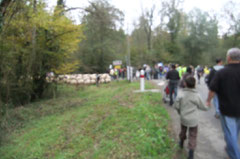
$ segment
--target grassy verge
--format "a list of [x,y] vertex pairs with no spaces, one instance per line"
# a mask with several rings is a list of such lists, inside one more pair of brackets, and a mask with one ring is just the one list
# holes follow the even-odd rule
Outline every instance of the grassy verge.
[[[21,159],[45,158],[68,159],[72,158],[76,159],[87,158],[96,159],[131,158],[151,158],[172,159],[176,151],[176,147],[168,132],[168,124],[169,118],[167,112],[161,105],[161,98],[159,93],[151,93],[137,94],[132,91],[139,88],[139,83],[129,83],[124,81],[99,86],[90,86],[84,89],[77,90],[73,87],[63,85],[59,87],[61,93],[58,98],[49,100],[42,101],[10,111],[8,115],[2,122],[2,133],[6,134],[0,150],[0,156],[4,159],[10,159],[14,158]],[[147,88],[153,87],[148,83]]]

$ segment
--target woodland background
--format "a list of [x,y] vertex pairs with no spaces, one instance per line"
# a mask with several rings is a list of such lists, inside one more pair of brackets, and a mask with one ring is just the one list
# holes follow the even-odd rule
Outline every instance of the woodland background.
[[[184,65],[213,65],[216,57],[220,57],[224,58],[227,50],[232,47],[240,47],[240,13],[239,6],[230,0],[224,7],[224,13],[220,15],[219,13],[210,14],[199,9],[194,9],[190,12],[186,13],[179,7],[182,1],[178,0],[162,0],[162,7],[158,11],[154,5],[148,10],[143,10],[138,20],[135,24],[132,32],[127,34],[123,29],[124,13],[120,10],[112,5],[106,0],[91,0],[86,8],[67,8],[64,0],[58,0],[55,9],[50,12],[44,0],[0,0],[0,111],[3,116],[8,108],[19,106],[47,97],[54,96],[53,90],[57,88],[55,83],[50,84],[46,82],[46,76],[48,72],[54,72],[56,75],[70,73],[100,73],[107,72],[109,64],[114,60],[122,60],[125,66],[129,63],[133,66],[137,68],[146,63],[152,66],[157,62],[172,63],[178,63]],[[68,12],[77,9],[81,11],[81,24],[75,24]],[[219,22],[224,18],[230,27],[224,32],[219,33]],[[153,19],[159,18],[160,22],[157,27],[153,27]],[[153,17],[156,11],[159,17]]]

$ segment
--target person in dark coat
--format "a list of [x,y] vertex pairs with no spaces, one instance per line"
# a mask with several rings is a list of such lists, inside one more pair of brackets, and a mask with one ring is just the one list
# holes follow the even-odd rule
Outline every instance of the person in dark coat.
[[240,159],[240,150],[238,140],[240,129],[240,48],[233,48],[227,51],[227,65],[223,68],[221,70],[217,71],[212,80],[209,87],[209,92],[207,100],[207,106],[211,106],[211,99],[217,94],[219,101],[220,115],[220,119],[226,143],[226,150],[228,154],[231,159]]
[[169,80],[169,84],[170,96],[170,106],[173,105],[173,98],[172,96],[174,92],[174,98],[175,100],[177,96],[178,86],[178,85],[180,78],[178,71],[177,72],[176,67],[174,64],[170,67],[173,68],[167,73],[166,78],[167,79]]

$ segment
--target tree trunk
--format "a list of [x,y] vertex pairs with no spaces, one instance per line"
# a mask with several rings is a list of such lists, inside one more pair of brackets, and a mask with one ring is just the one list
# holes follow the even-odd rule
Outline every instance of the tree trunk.
[[0,32],[1,32],[4,20],[4,16],[6,12],[7,8],[12,1],[13,0],[0,0]]
[[[35,60],[36,56],[36,26],[37,25],[33,24],[32,35],[32,53],[30,57],[29,67],[28,70],[28,74],[33,76],[33,71],[34,73],[33,68],[33,64]],[[37,10],[36,4],[37,6],[37,0],[33,0],[33,8],[34,14],[36,14]]]

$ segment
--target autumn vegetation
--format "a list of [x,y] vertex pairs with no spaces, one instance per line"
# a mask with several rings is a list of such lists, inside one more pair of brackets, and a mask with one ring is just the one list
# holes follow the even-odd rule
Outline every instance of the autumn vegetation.
[[[4,114],[5,107],[22,105],[42,98],[45,91],[49,89],[56,89],[55,85],[46,83],[46,74],[53,71],[56,75],[70,73],[103,73],[107,72],[109,64],[115,59],[122,60],[125,66],[130,62],[136,69],[146,63],[152,65],[160,61],[167,63],[171,62],[188,65],[189,64],[195,65],[199,64],[210,65],[214,62],[215,57],[225,57],[225,53],[228,48],[239,45],[239,14],[237,8],[237,3],[229,2],[224,8],[224,18],[228,23],[229,29],[221,32],[219,27],[220,15],[216,13],[208,13],[195,8],[190,13],[185,13],[180,6],[183,2],[176,0],[166,1],[162,1],[162,7],[157,10],[154,4],[152,8],[143,10],[131,33],[127,33],[123,30],[124,14],[123,12],[105,0],[91,0],[86,8],[68,8],[63,0],[58,0],[54,10],[47,9],[47,4],[42,0],[25,0],[21,1],[11,0],[0,0],[0,11],[1,15],[0,22],[0,93],[1,110]],[[80,24],[76,24],[72,18],[67,14],[72,10],[79,10],[81,14],[80,17]],[[157,26],[153,26],[153,23],[156,18],[162,19]],[[235,9],[232,13],[232,8]]]
[[[124,17],[124,13],[119,9],[106,0],[91,0],[86,8],[68,8],[63,0],[57,0],[56,6],[51,11],[44,0],[0,0],[0,114],[1,132],[5,132],[9,127],[3,124],[11,125],[11,116],[9,112],[27,107],[32,104],[30,116],[41,111],[36,102],[43,102],[48,99],[55,102],[56,95],[63,90],[79,91],[75,97],[81,98],[86,96],[91,89],[98,90],[92,86],[86,93],[77,90],[53,83],[48,83],[46,80],[47,73],[54,72],[56,76],[68,74],[88,74],[107,73],[109,64],[114,60],[123,60],[123,66],[130,64],[136,68],[140,67],[145,63],[151,66],[160,61],[167,63],[177,63],[183,65],[212,65],[216,57],[220,57],[224,58],[227,49],[240,46],[240,19],[239,4],[229,1],[223,8],[223,13],[208,13],[196,8],[187,14],[181,7],[182,1],[178,0],[162,0],[161,7],[153,5],[150,9],[142,9],[142,13],[137,21],[133,24],[133,30],[129,32],[123,29]],[[157,129],[154,124],[160,124],[153,122],[149,129],[150,132],[145,132],[145,129],[141,129],[139,134],[150,135],[150,139],[146,143],[146,148],[138,147],[143,141],[136,142],[129,140],[138,148],[135,152],[131,152],[130,155],[140,155],[144,158],[146,154],[150,153],[154,156],[161,154],[162,150],[158,149],[151,150],[152,147],[151,142],[166,140],[170,143],[165,146],[166,154],[161,155],[170,157],[168,146],[172,144],[168,136],[160,137],[161,133],[151,131]],[[79,10],[80,23],[76,23],[69,13],[73,10]],[[159,109],[153,103],[145,105],[151,105],[155,108],[149,108],[154,113],[150,113],[147,118],[155,120],[156,115],[152,115]],[[43,154],[39,151],[31,150],[37,153],[36,156],[46,155],[51,158],[52,153],[60,153],[61,149],[56,149],[57,152],[49,150],[49,153]],[[84,108],[79,108],[79,121],[83,119],[88,119],[80,109],[87,112]],[[88,136],[88,140],[84,141],[91,145],[90,151],[94,150],[92,136]],[[9,151],[3,154],[11,158],[15,157],[10,155],[11,144],[3,148]],[[223,21],[226,21],[227,25],[224,30],[220,28]],[[105,126],[103,121],[103,126],[95,131],[101,135],[102,128]],[[160,19],[159,25],[154,25],[154,19]],[[78,107],[82,102],[72,98],[68,101],[76,100]],[[147,108],[141,106],[141,110],[146,111],[145,117],[148,112]],[[103,154],[99,152],[96,156],[101,155],[103,159],[108,154]],[[20,154],[14,158],[25,158],[24,154]],[[135,112],[131,110],[122,110],[134,115]],[[107,88],[101,90],[109,95],[106,91],[112,91],[106,86]],[[153,99],[158,97],[149,95],[145,98]],[[117,150],[121,150],[126,151],[121,146],[116,146]],[[95,94],[96,98],[102,102],[99,94]],[[110,131],[118,131],[122,128],[114,128]],[[93,111],[94,109],[91,102],[87,101],[87,105],[91,105]],[[121,83],[122,88],[127,89],[123,86],[129,83]],[[98,143],[100,147],[105,145],[107,143]],[[114,89],[122,89],[113,84]],[[137,108],[138,117],[142,115]],[[109,105],[116,104],[116,101],[112,101]],[[16,140],[22,142],[25,137]],[[131,102],[128,106],[137,105]],[[114,123],[118,121],[111,121],[109,116],[109,122]],[[138,104],[145,101],[139,99]],[[117,109],[111,113],[119,113]],[[142,122],[141,120],[136,118],[136,122]],[[160,131],[165,131],[167,127],[163,126],[164,128]],[[140,140],[142,136],[134,136]],[[53,120],[59,120],[56,115]],[[59,110],[61,110],[61,103],[59,103]],[[126,120],[122,126],[128,124]],[[84,155],[93,155],[88,152]],[[21,116],[21,114],[18,120],[23,120]],[[16,154],[17,149],[12,148]],[[76,130],[80,131],[89,132],[86,130]],[[26,156],[31,153],[26,151]],[[120,114],[119,120],[120,120],[123,114]],[[80,155],[77,151],[74,155]],[[118,142],[123,140],[119,137]],[[69,122],[66,118],[65,124]],[[90,125],[95,123],[90,121]],[[69,121],[72,115],[69,115]],[[68,157],[70,154],[64,154]],[[147,123],[143,123],[147,127]]]

